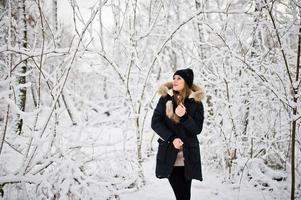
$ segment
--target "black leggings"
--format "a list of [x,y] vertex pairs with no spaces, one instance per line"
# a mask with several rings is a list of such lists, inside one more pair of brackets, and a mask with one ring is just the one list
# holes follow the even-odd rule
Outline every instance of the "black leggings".
[[168,179],[171,186],[173,190],[176,197],[176,200],[190,200],[191,192],[191,179],[186,179],[185,174],[185,167],[174,167],[171,175]]

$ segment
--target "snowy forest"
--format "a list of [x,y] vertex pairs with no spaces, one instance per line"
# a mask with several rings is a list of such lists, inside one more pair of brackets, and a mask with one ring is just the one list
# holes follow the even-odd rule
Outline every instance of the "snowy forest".
[[225,200],[244,199],[301,199],[301,99],[301,1],[295,0],[89,0],[0,0],[0,199],[119,199],[123,200],[148,199],[174,199],[166,180],[156,178],[154,172],[158,136],[151,128],[150,124],[153,111],[159,98],[157,91],[160,85],[172,80],[172,74],[178,69],[189,67],[195,71],[195,83],[202,85],[206,91],[206,98],[203,102],[205,110],[205,120],[202,132],[199,136],[204,182],[193,182],[192,199]]

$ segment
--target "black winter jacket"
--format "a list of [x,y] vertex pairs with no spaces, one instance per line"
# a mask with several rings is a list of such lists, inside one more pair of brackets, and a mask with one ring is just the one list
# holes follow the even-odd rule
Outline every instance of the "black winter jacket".
[[176,105],[172,101],[172,83],[170,82],[161,86],[159,90],[161,96],[152,116],[151,128],[161,137],[158,140],[158,150],[156,160],[156,176],[159,178],[168,178],[171,173],[177,156],[178,150],[174,148],[172,142],[174,138],[179,138],[184,142],[183,148],[185,171],[186,178],[191,179],[196,179],[202,181],[202,177],[201,160],[199,142],[197,136],[202,130],[204,118],[204,109],[201,100],[205,97],[204,91],[202,88],[195,85],[192,86],[192,91],[189,98],[185,99],[184,104],[186,108],[186,113],[177,123],[173,118]]

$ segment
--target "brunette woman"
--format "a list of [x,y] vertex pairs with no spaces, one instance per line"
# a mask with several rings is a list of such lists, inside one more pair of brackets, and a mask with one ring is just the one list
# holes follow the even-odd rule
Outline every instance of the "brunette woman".
[[160,87],[159,92],[161,96],[152,116],[151,128],[161,137],[157,140],[159,144],[156,161],[156,176],[159,178],[168,178],[170,184],[173,190],[177,200],[190,200],[191,192],[191,182],[193,178],[202,182],[202,175],[200,151],[199,142],[197,136],[202,130],[204,118],[204,109],[201,101],[205,96],[203,88],[193,84],[194,75],[192,69],[185,69],[177,70],[173,75],[173,81],[165,84]]

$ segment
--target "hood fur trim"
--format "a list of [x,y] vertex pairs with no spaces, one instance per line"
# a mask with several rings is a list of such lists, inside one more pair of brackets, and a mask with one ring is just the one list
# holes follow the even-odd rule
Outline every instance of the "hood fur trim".
[[[188,98],[192,98],[193,99],[197,102],[201,102],[205,97],[206,96],[204,88],[202,86],[198,86],[194,84],[193,84],[191,88],[191,93]],[[167,82],[159,87],[158,93],[162,96],[167,96],[165,95],[173,96],[172,83],[173,82]]]
[[177,123],[181,122],[180,121],[180,117],[175,114],[173,110],[173,106],[172,101],[167,101],[166,104],[166,116],[172,120],[173,121]]
[[[201,102],[205,97],[205,91],[203,87],[193,84],[191,88],[191,93],[188,98],[190,98],[194,99],[195,102]],[[170,119],[176,123],[179,123],[180,119],[180,117],[175,114],[173,110],[173,105],[171,100],[170,100],[166,102],[166,116]],[[173,82],[168,82],[162,85],[161,85],[158,91],[158,92],[161,96],[165,96],[170,95],[168,96],[173,96],[172,83]]]

